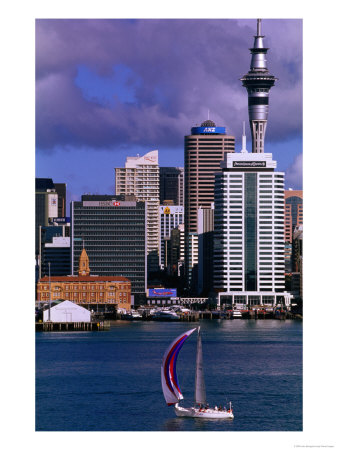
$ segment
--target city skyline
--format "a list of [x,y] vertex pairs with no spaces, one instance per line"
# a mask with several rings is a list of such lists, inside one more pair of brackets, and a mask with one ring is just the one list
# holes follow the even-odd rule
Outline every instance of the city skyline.
[[[36,177],[51,177],[56,182],[67,183],[67,202],[78,199],[80,195],[87,192],[105,194],[114,194],[114,167],[121,166],[126,157],[158,149],[160,166],[183,166],[184,136],[190,133],[191,128],[209,117],[219,126],[225,126],[228,134],[236,136],[236,152],[240,149],[242,124],[244,120],[248,131],[247,95],[239,80],[249,69],[248,54],[256,28],[256,20],[181,19],[91,20],[36,20],[36,145]],[[295,19],[262,19],[262,29],[269,52],[269,69],[279,78],[271,94],[271,104],[266,137],[266,151],[273,153],[278,163],[278,170],[286,171],[286,188],[302,189],[302,21]],[[66,47],[64,39],[70,40],[73,44]],[[168,36],[176,36],[175,41],[168,42]]]

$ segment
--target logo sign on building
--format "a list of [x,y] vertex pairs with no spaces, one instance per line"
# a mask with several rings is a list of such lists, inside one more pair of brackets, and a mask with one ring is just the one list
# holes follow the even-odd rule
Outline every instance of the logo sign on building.
[[58,195],[56,194],[48,194],[48,216],[49,218],[53,218],[58,217]]
[[193,127],[192,129],[192,133],[193,135],[198,134],[225,134],[225,127]]
[[156,156],[146,156],[145,155],[144,160],[152,162],[156,162],[157,160]]
[[115,201],[114,203],[113,201],[113,206],[120,206],[120,202]]
[[176,297],[177,295],[177,289],[165,288],[159,288],[157,289],[149,289],[149,297]]
[[266,167],[266,161],[233,161],[233,167],[238,167],[243,168],[241,167],[247,168]]
[[167,206],[164,210],[164,214],[170,214],[170,208],[168,207]]

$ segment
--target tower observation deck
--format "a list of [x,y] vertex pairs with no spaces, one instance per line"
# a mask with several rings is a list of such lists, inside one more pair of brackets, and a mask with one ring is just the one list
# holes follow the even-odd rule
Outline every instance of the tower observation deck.
[[248,109],[252,140],[252,153],[264,153],[264,141],[268,115],[269,105],[269,90],[274,84],[277,78],[270,74],[268,70],[266,56],[268,48],[264,47],[263,40],[264,37],[261,32],[261,19],[257,19],[257,32],[254,38],[254,46],[250,50],[252,55],[250,69],[248,73],[241,78],[242,84],[247,90],[248,94]]

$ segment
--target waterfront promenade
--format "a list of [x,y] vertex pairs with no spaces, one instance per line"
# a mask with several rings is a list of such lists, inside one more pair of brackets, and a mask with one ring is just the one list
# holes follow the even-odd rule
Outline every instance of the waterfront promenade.
[[[233,310],[223,311],[216,310],[194,311],[179,315],[178,319],[163,320],[155,320],[150,314],[143,314],[141,318],[137,319],[127,319],[133,321],[139,320],[144,321],[152,321],[171,322],[175,321],[194,322],[201,320],[282,320],[302,320],[302,315],[293,313],[289,311],[258,309],[252,310],[241,310],[241,317],[237,318],[233,318]],[[109,330],[111,323],[117,320],[128,320],[118,313],[103,314],[94,314],[91,322],[36,322],[35,331],[104,331]]]

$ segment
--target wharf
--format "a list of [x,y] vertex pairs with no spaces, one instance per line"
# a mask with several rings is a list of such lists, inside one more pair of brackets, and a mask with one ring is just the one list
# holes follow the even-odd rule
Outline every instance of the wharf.
[[110,321],[101,321],[99,322],[36,322],[35,327],[35,331],[41,332],[56,331],[54,332],[63,331],[104,331],[109,330],[110,326]]

